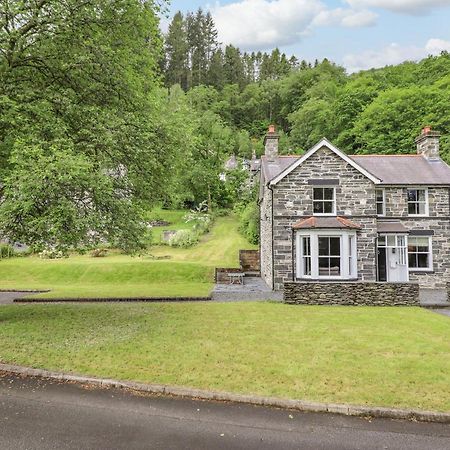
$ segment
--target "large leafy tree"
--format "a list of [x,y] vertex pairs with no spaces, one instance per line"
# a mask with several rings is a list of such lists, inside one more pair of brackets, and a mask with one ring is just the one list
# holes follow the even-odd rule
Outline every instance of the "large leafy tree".
[[16,0],[1,0],[0,47],[0,149],[2,171],[3,195],[0,210],[2,233],[11,239],[32,244],[72,247],[107,240],[131,251],[139,247],[140,207],[157,196],[171,157],[171,138],[159,119],[162,100],[157,78],[157,65],[161,52],[156,2],[143,0]]

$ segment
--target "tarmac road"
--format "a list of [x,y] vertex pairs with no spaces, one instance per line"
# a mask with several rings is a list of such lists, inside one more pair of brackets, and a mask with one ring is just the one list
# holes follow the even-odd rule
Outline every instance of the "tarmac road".
[[329,414],[304,413],[246,405],[196,401],[184,399],[136,395],[122,390],[101,390],[90,387],[0,374],[0,450],[45,449],[109,449],[196,449],[244,449],[248,450],[277,449],[341,449],[450,450],[450,425],[355,418]]

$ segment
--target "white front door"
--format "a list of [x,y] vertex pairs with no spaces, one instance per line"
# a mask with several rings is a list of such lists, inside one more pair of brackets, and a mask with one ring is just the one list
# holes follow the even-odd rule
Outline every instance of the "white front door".
[[408,260],[407,256],[406,235],[390,235],[383,238],[383,245],[385,242],[386,256],[386,273],[388,282],[409,282]]
[[387,282],[408,282],[408,269],[406,264],[401,261],[401,255],[402,249],[394,247],[387,249]]

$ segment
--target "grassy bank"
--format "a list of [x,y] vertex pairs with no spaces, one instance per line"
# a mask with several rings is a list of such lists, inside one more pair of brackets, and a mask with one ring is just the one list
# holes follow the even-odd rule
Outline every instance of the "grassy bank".
[[[217,266],[238,266],[238,250],[242,248],[252,248],[238,232],[235,217],[223,217],[218,219],[211,232],[204,236],[199,244],[189,249],[180,249],[164,246],[151,248],[152,256],[134,257],[116,254],[101,258],[76,255],[66,259],[48,260],[32,257],[6,259],[0,260],[0,289],[51,289],[50,293],[38,295],[45,298],[77,297],[116,297],[205,296],[210,293],[213,283],[213,269]],[[167,259],[153,259],[154,256]]]
[[57,370],[136,381],[162,383],[219,390],[322,401],[450,411],[450,319],[418,308],[295,307],[271,303],[191,304],[69,305],[43,305],[7,306],[0,308],[0,361]]

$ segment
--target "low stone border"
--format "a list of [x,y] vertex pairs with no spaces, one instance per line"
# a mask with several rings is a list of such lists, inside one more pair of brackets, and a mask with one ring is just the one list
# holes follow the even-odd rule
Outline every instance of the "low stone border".
[[324,403],[285,399],[273,397],[266,397],[205,390],[157,384],[147,384],[73,375],[50,371],[0,363],[0,371],[17,375],[57,380],[59,381],[93,385],[104,388],[116,388],[152,394],[172,396],[195,399],[240,403],[287,409],[308,412],[323,412],[352,416],[408,420],[441,423],[450,423],[450,413],[443,413],[428,411],[399,409],[380,407],[361,406],[342,404]]
[[104,303],[113,302],[115,303],[120,302],[124,303],[131,302],[149,302],[147,303],[156,302],[204,302],[211,301],[212,297],[140,297],[136,297],[134,298],[17,298],[12,301],[15,303]]
[[46,293],[51,291],[49,290],[39,290],[21,289],[0,289],[0,292],[8,292],[27,293]]

